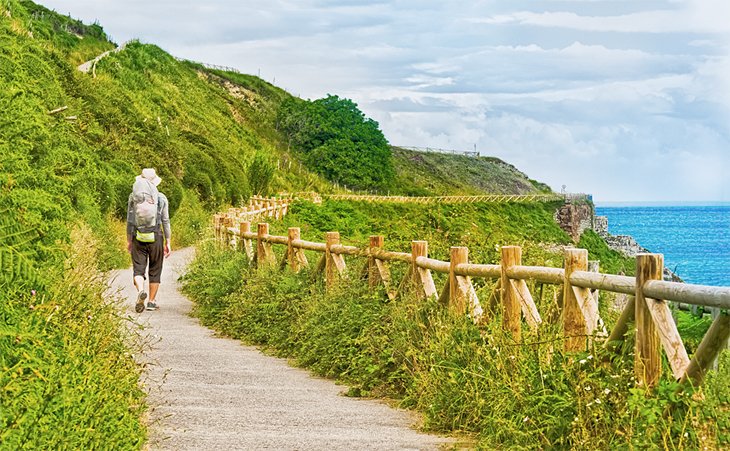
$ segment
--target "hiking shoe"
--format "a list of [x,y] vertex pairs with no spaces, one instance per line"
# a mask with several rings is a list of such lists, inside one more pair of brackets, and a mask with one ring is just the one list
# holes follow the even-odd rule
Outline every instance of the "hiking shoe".
[[150,311],[154,311],[159,310],[159,309],[158,305],[154,302],[151,301],[147,303],[146,310]]
[[138,294],[135,306],[135,311],[136,313],[140,313],[144,311],[145,307],[145,301],[147,297],[147,293],[143,290],[141,290]]

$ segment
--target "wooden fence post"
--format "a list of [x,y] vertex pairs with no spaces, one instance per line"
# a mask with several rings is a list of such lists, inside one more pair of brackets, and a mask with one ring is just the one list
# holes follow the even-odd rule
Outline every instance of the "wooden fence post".
[[636,336],[635,345],[635,374],[639,384],[652,387],[658,383],[661,373],[661,345],[658,332],[651,315],[643,289],[644,282],[648,280],[661,280],[663,273],[663,256],[659,254],[637,254],[636,259],[636,284],[635,307]]
[[292,241],[296,240],[300,240],[300,228],[296,227],[292,227],[288,229],[288,245],[287,254],[290,268],[295,272],[299,272],[302,267],[306,267],[308,263],[305,255],[302,249],[296,248],[292,246]]
[[[372,255],[369,255],[367,261],[367,270],[368,284],[370,288],[374,288],[381,282],[380,273],[376,262],[376,258]],[[373,235],[369,237],[369,248],[371,251],[375,249],[382,249],[384,244],[384,237],[380,235]]]
[[245,253],[250,262],[252,260],[252,256],[249,251],[250,246],[251,248],[250,240],[246,239],[244,236],[245,233],[250,233],[250,223],[246,221],[242,221],[239,225],[239,233],[238,250]]
[[587,333],[585,317],[574,288],[570,283],[570,275],[575,271],[586,271],[588,267],[588,251],[584,249],[569,248],[565,249],[564,258],[563,306],[563,331],[566,338],[564,343],[564,349],[568,352],[585,351],[587,340]]
[[334,245],[340,244],[340,236],[339,232],[326,232],[325,237],[326,248],[325,253],[325,272],[326,288],[329,289],[333,288],[337,282],[337,269],[334,258],[335,256],[331,251],[331,246]]
[[266,266],[270,266],[276,264],[273,254],[270,243],[264,241],[264,237],[269,235],[269,223],[259,223],[257,230],[257,253],[256,255],[257,267],[261,268]]
[[226,215],[224,221],[224,240],[226,248],[229,249],[233,246],[234,237],[229,230],[234,224],[234,219],[231,215]]
[[412,283],[417,297],[420,298],[426,297],[427,298],[438,295],[430,270],[424,269],[417,266],[416,261],[417,257],[428,257],[428,245],[427,241],[412,241],[412,260],[411,265]]
[[511,333],[515,341],[519,342],[521,338],[521,311],[519,298],[519,294],[506,272],[509,267],[521,265],[521,247],[517,246],[501,246],[501,296],[503,308],[503,329]]
[[449,285],[449,306],[452,311],[459,315],[464,315],[466,312],[466,307],[469,293],[459,289],[461,288],[455,272],[456,266],[463,263],[468,263],[468,247],[450,247],[450,254]]
[[389,269],[385,261],[379,259],[373,254],[378,250],[382,250],[384,246],[384,240],[383,236],[377,235],[369,236],[369,252],[367,264],[365,270],[367,273],[369,288],[376,288],[381,282],[385,289],[386,294],[390,300],[394,300],[397,294],[397,289],[391,288],[391,277]]

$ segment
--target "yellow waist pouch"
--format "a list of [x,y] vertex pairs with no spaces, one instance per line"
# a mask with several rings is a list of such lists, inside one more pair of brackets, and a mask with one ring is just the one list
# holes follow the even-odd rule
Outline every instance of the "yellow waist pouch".
[[144,232],[136,231],[136,237],[137,241],[145,243],[151,243],[155,242],[155,232]]

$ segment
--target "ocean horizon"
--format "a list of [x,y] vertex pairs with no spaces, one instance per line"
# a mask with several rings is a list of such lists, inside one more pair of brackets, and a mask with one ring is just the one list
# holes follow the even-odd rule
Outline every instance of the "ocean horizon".
[[608,231],[613,235],[631,235],[643,247],[651,252],[664,254],[664,266],[675,272],[687,283],[718,286],[730,286],[730,202],[597,202],[596,207],[596,215],[608,217]]
[[730,201],[599,201],[593,202],[597,208],[608,207],[682,207],[689,206],[687,207],[724,206],[730,206]]

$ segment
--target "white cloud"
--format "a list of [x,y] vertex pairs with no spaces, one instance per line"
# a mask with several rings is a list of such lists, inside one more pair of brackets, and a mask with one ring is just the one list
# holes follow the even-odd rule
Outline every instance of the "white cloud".
[[593,32],[654,33],[684,32],[699,33],[730,33],[730,3],[723,0],[696,0],[680,3],[677,8],[645,11],[618,15],[588,16],[569,11],[547,12],[519,11],[508,14],[500,14],[470,19],[472,23],[491,25],[528,25],[569,29]]

